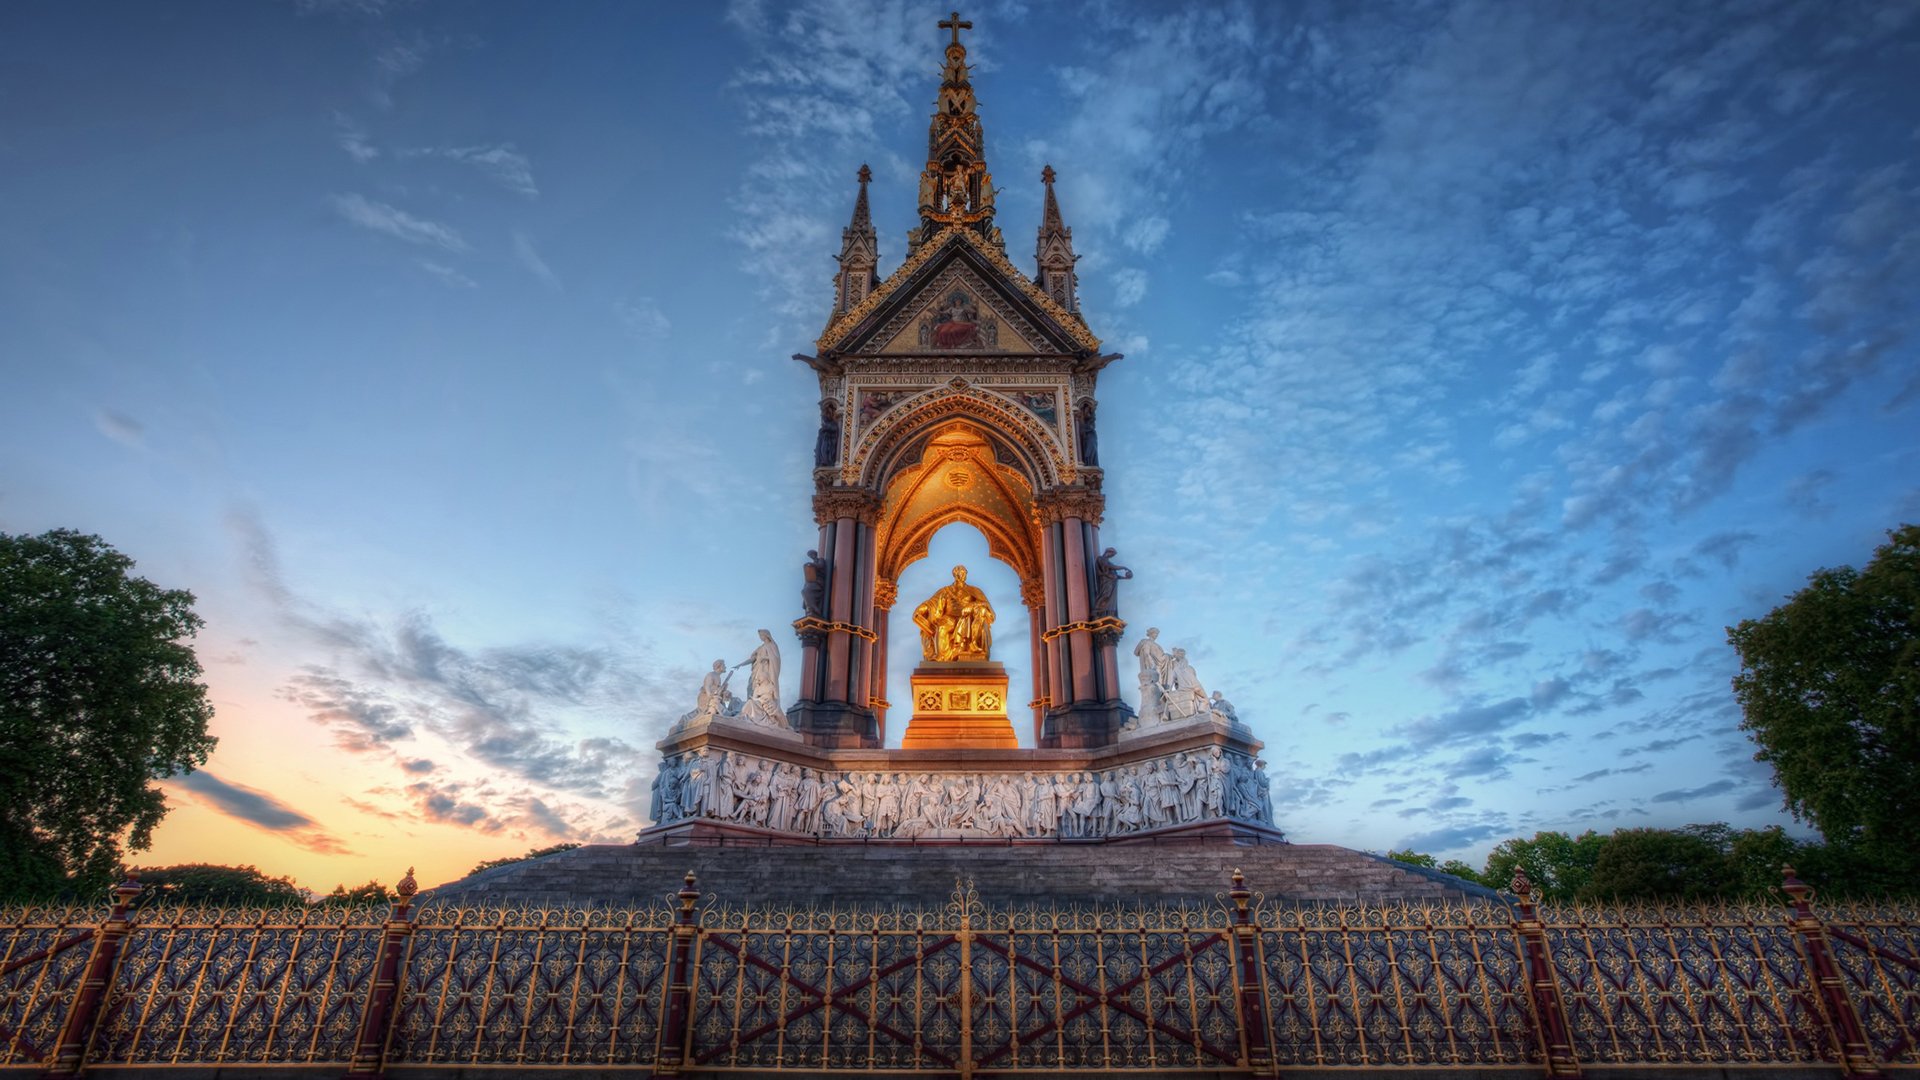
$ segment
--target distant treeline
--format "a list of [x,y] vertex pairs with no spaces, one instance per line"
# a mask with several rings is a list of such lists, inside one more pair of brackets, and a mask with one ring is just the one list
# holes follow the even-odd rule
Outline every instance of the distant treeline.
[[1508,889],[1516,869],[1524,869],[1536,892],[1551,900],[1677,900],[1763,896],[1779,889],[1783,865],[1793,865],[1799,878],[1829,896],[1868,896],[1915,891],[1910,868],[1868,855],[1864,850],[1820,840],[1796,840],[1778,826],[1761,829],[1735,829],[1724,823],[1686,825],[1676,829],[1626,828],[1603,834],[1589,830],[1576,836],[1554,830],[1507,840],[1495,847],[1481,869],[1458,860],[1437,861],[1434,856],[1410,850],[1389,851],[1390,859],[1441,871],[1497,889]]

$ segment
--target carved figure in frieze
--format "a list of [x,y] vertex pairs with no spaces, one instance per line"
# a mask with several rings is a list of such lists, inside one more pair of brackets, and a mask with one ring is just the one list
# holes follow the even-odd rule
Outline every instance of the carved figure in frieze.
[[768,808],[766,824],[768,828],[778,831],[792,831],[799,786],[799,781],[795,767],[790,764],[776,764],[769,780]]
[[1096,774],[1097,779],[1098,802],[1096,807],[1097,819],[1097,833],[1101,835],[1112,835],[1116,830],[1116,813],[1120,805],[1119,788],[1119,779],[1116,770],[1106,770]]
[[732,819],[747,824],[765,825],[769,818],[771,779],[771,766],[766,759],[762,758],[755,763],[744,765],[744,771],[736,785],[736,800]]
[[1123,833],[1137,831],[1142,827],[1141,792],[1135,767],[1129,766],[1115,771],[1114,784],[1115,805],[1113,811],[1114,831]]
[[905,785],[902,798],[901,822],[894,834],[902,836],[916,837],[936,829],[942,816],[939,788],[928,779],[916,774],[909,777]]
[[706,809],[712,779],[707,751],[702,748],[683,758],[680,792],[680,807],[679,818],[694,818],[702,815]]
[[816,467],[830,467],[838,463],[840,436],[840,428],[837,407],[833,400],[827,399],[820,402],[820,423],[817,433],[814,455]]
[[966,775],[957,775],[950,778],[946,791],[947,823],[950,828],[965,830],[974,828],[978,819],[980,794],[976,779]]
[[1096,403],[1091,397],[1081,399],[1075,413],[1076,436],[1081,464],[1089,466],[1099,466],[1095,420]]
[[1147,805],[1147,817],[1150,824],[1155,827],[1174,824],[1180,821],[1180,782],[1174,772],[1172,761],[1163,759],[1155,764],[1149,774]]
[[821,831],[827,835],[856,835],[864,829],[864,819],[859,812],[855,785],[844,775],[834,781],[821,805]]
[[874,823],[875,832],[882,835],[891,835],[899,826],[902,808],[902,787],[900,775],[896,773],[882,780],[876,775],[878,786]]
[[1096,575],[1093,608],[1093,617],[1117,617],[1117,586],[1119,581],[1131,579],[1134,575],[1129,568],[1116,564],[1113,560],[1117,549],[1108,546],[1095,560]]
[[802,767],[798,771],[794,800],[793,831],[804,833],[815,833],[818,828],[821,801],[825,793],[818,773],[808,767]]
[[1248,763],[1238,755],[1231,755],[1227,777],[1227,816],[1238,819],[1255,820],[1253,780]]
[[658,824],[678,817],[679,758],[663,760],[650,787],[650,817]]
[[1020,795],[1012,777],[1003,774],[994,776],[986,790],[985,799],[990,809],[989,831],[1002,836],[1018,836],[1023,832]]
[[828,565],[825,559],[820,556],[817,550],[809,549],[803,568],[803,578],[802,599],[804,615],[810,618],[825,619],[826,584]]
[[1256,759],[1254,772],[1255,784],[1255,801],[1257,820],[1271,825],[1274,820],[1271,796],[1271,782],[1264,768],[1266,761]]
[[1074,784],[1072,803],[1073,834],[1081,837],[1097,835],[1100,831],[1098,813],[1100,794],[1097,782],[1092,774],[1085,772],[1074,773]]
[[1179,768],[1181,821],[1195,821],[1201,818],[1205,802],[1205,784],[1207,772],[1206,764],[1189,751],[1180,755]]
[[1206,766],[1205,799],[1204,812],[1207,818],[1223,817],[1228,767],[1222,750],[1216,746],[1209,748]]
[[1016,785],[1021,797],[1021,835],[1031,836],[1044,835],[1049,831],[1045,826],[1046,814],[1046,803],[1051,800],[1052,782],[1051,774],[1028,772],[1017,777]]

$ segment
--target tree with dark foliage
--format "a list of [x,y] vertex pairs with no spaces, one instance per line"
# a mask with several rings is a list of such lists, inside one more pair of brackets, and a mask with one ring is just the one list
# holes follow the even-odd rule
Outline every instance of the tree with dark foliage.
[[129,872],[143,887],[135,903],[140,908],[160,906],[200,906],[273,908],[306,905],[308,895],[288,878],[272,878],[251,865],[235,867],[207,864],[184,864],[175,866],[136,869]]
[[202,624],[188,592],[163,588],[129,573],[133,562],[97,537],[64,529],[35,536],[0,534],[0,807],[0,895],[94,894],[116,875],[124,849],[144,850],[167,809],[163,794],[151,781],[186,772],[203,763],[216,741],[206,731],[212,711],[189,640]]
[[1845,567],[1814,572],[1807,586],[1762,618],[1745,620],[1727,632],[1743,666],[1732,685],[1744,714],[1742,726],[1760,747],[1754,758],[1770,765],[1791,813],[1815,826],[1834,845],[1852,848],[1888,867],[1920,870],[1920,677],[1920,525],[1907,524],[1892,532],[1863,571]]

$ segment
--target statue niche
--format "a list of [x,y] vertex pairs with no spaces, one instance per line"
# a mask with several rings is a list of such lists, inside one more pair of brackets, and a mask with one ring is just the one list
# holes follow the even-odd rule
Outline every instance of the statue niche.
[[967,582],[966,567],[955,566],[952,583],[942,587],[914,610],[913,620],[921,633],[924,660],[910,678],[915,709],[902,743],[905,749],[1012,748],[1018,745],[1005,709],[1009,681],[1003,665],[989,658],[994,612],[983,591]]

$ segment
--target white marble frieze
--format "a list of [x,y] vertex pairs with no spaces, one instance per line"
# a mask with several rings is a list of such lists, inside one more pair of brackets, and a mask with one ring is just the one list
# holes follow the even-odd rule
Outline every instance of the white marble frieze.
[[690,819],[729,822],[784,832],[832,837],[930,838],[967,837],[1104,837],[1222,818],[1272,825],[1270,783],[1263,764],[1238,751],[1217,746],[1192,749],[1107,768],[1070,771],[970,772],[883,772],[822,769],[737,750],[704,746],[666,757],[652,788],[652,817],[660,826]]

